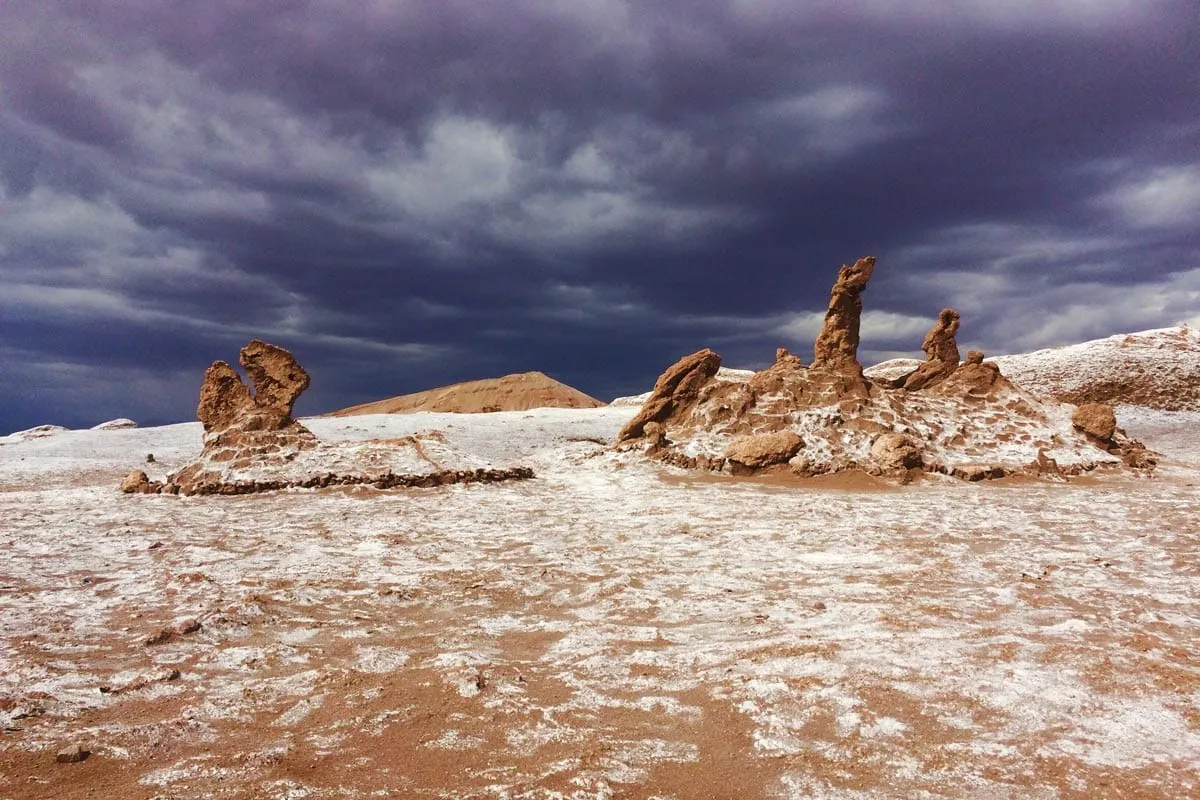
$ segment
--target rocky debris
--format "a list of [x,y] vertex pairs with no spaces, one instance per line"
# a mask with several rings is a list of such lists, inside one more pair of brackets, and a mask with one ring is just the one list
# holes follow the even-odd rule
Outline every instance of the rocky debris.
[[145,472],[140,470],[134,470],[127,474],[123,479],[119,488],[122,493],[136,493],[144,491],[143,487],[147,487],[150,483],[149,478]]
[[973,482],[1016,474],[1066,475],[1141,458],[1122,440],[1092,440],[1071,427],[1069,409],[1019,389],[978,351],[971,351],[960,365],[956,335],[961,321],[957,310],[944,309],[922,344],[927,360],[878,380],[866,378],[857,360],[861,297],[876,262],[867,257],[839,271],[824,326],[814,346],[815,361],[808,367],[782,347],[769,367],[755,374],[720,379],[720,356],[707,349],[684,358],[664,371],[636,417],[618,435],[616,449],[634,449],[666,465],[736,474],[789,470],[799,476],[858,470],[871,475],[888,474],[910,483],[922,472],[934,472]]
[[662,422],[670,417],[684,413],[697,401],[701,389],[712,380],[720,367],[721,359],[715,352],[707,348],[682,358],[666,370],[657,380],[649,398],[640,411],[618,434],[618,442],[634,439],[642,436],[646,424],[650,422]]
[[651,421],[646,423],[643,428],[642,436],[646,441],[650,450],[656,451],[666,446],[668,443],[664,429],[658,422]]
[[804,445],[803,439],[793,431],[785,429],[777,432],[743,436],[733,440],[726,449],[725,458],[734,465],[754,470],[773,465],[787,463]]
[[861,295],[871,278],[875,265],[875,257],[865,257],[857,260],[854,265],[842,265],[831,293],[831,297],[822,328],[814,345],[813,367],[861,373],[862,368],[857,359],[857,351],[859,343],[862,308]]
[[893,432],[880,434],[871,444],[870,456],[879,467],[886,471],[904,470],[921,467],[923,463],[922,451],[919,445],[907,436]]
[[1071,420],[1074,427],[1089,436],[1101,442],[1107,443],[1111,441],[1116,430],[1116,418],[1114,410],[1111,405],[1100,403],[1090,403],[1080,406],[1072,415]]
[[143,644],[149,647],[168,643],[174,639],[175,635],[175,631],[169,627],[165,627],[143,639]]
[[148,453],[145,458],[145,463],[156,463],[156,459],[153,453]]
[[202,623],[193,618],[188,618],[181,621],[176,625],[175,630],[179,635],[189,635],[197,632],[202,629]]
[[78,763],[87,759],[91,754],[89,750],[79,745],[73,745],[58,752],[55,757],[55,762],[65,764]]
[[926,361],[904,381],[903,388],[909,391],[916,391],[935,384],[947,377],[959,367],[959,352],[956,341],[956,335],[960,325],[960,315],[955,309],[945,308],[940,313],[938,320],[923,340],[922,349],[926,355]]
[[180,670],[167,667],[148,675],[141,675],[121,686],[116,687],[104,686],[99,687],[99,693],[117,695],[137,691],[153,684],[171,682],[178,680],[183,676]]
[[1125,465],[1133,469],[1151,471],[1158,465],[1156,455],[1141,443],[1133,440],[1125,440],[1119,449],[1122,461]]
[[1036,458],[1032,466],[1038,476],[1047,476],[1064,477],[1063,473],[1056,460],[1051,457],[1045,448],[1039,448]]

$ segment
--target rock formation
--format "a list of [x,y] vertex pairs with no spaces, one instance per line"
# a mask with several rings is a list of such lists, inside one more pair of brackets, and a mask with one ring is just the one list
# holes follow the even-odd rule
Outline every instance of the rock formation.
[[804,443],[801,437],[791,430],[785,429],[777,432],[743,436],[733,440],[725,451],[725,458],[732,464],[753,470],[772,465],[787,463],[800,449]]
[[875,383],[865,377],[857,358],[863,292],[876,262],[871,257],[840,268],[823,327],[814,346],[814,362],[808,367],[782,347],[769,367],[746,377],[718,378],[720,356],[707,349],[683,358],[664,372],[634,419],[620,432],[616,445],[671,465],[734,474],[780,471],[811,475],[855,469],[878,475],[895,475],[906,483],[922,472],[935,472],[971,481],[1002,477],[1014,473],[1068,475],[1106,465],[1153,463],[1149,455],[1090,411],[1071,422],[1071,408],[1030,394],[1009,382],[981,351],[971,351],[960,365],[956,336],[961,319],[954,309],[944,309],[922,344],[927,359],[913,372]]
[[696,402],[700,388],[712,380],[721,365],[720,357],[714,352],[707,348],[682,358],[664,372],[656,382],[650,396],[639,413],[618,433],[618,441],[624,441],[642,436],[646,423],[661,422],[670,417],[684,413]]
[[1106,443],[1110,442],[1116,430],[1116,419],[1114,410],[1111,405],[1100,403],[1091,403],[1080,406],[1073,414],[1071,419],[1074,427],[1089,436],[1101,442]]
[[960,323],[960,314],[952,308],[945,308],[940,313],[938,320],[923,340],[922,349],[926,355],[926,361],[904,381],[903,388],[910,391],[916,391],[932,385],[949,376],[959,365],[959,352],[956,341],[956,336]]
[[311,379],[288,350],[256,339],[241,349],[239,361],[253,384],[253,394],[233,368],[225,361],[216,361],[207,370],[201,391],[197,414],[207,433],[237,429],[243,431],[279,431],[296,425],[292,413],[295,401],[308,386]]
[[323,442],[291,416],[296,399],[309,386],[309,376],[287,350],[255,339],[241,350],[240,361],[253,385],[253,393],[229,364],[218,360],[207,369],[196,414],[203,424],[203,448],[199,457],[162,481],[154,481],[140,469],[127,474],[119,489],[128,494],[230,495],[294,488],[367,485],[382,489],[401,487],[428,487],[467,482],[491,482],[534,477],[527,467],[497,468],[453,450],[438,431],[395,439],[346,442]]
[[862,308],[861,294],[865,289],[872,275],[876,261],[874,257],[859,258],[853,265],[842,265],[831,293],[831,297],[822,328],[815,342],[813,367],[861,373],[862,368],[856,356],[859,343]]

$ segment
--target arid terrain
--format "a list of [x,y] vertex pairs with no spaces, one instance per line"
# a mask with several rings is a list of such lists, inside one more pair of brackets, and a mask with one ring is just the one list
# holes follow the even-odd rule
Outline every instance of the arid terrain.
[[[121,494],[114,487],[131,467],[170,471],[200,450],[200,424],[0,438],[0,505],[5,556],[0,577],[0,798],[714,797],[1185,797],[1200,785],[1200,414],[1119,408],[1121,425],[1166,456],[1149,478],[1105,470],[1068,481],[1017,479],[968,483],[937,475],[904,487],[859,474],[789,482],[739,480],[664,467],[606,447],[636,407],[468,415],[419,414],[304,420],[322,440],[367,439],[441,430],[450,445],[497,465],[528,464],[536,480],[399,490],[347,487],[220,497]],[[91,752],[82,763],[58,763],[55,755],[74,746]]]

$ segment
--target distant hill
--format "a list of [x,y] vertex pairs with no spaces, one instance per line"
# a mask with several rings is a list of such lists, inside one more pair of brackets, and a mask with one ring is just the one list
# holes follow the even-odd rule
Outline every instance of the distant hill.
[[[1072,345],[1040,350],[1025,354],[1000,356],[989,360],[997,363],[1006,377],[1027,390],[1075,404],[1098,402],[1138,406],[1163,410],[1200,410],[1200,331],[1184,325],[1113,336]],[[893,359],[864,370],[867,376],[878,379],[895,378],[912,371],[920,362],[913,359]]]
[[429,412],[478,413],[505,411],[520,411],[538,408],[600,408],[604,403],[537,371],[461,383],[359,405],[333,412],[325,416],[348,416],[370,414]]

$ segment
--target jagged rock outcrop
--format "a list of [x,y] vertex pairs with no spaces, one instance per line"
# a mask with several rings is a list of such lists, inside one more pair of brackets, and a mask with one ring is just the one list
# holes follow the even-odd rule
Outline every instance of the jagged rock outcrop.
[[636,416],[624,426],[618,435],[618,442],[641,437],[648,422],[662,422],[671,416],[683,413],[696,402],[701,388],[711,381],[718,371],[721,361],[720,356],[707,348],[682,358],[664,372],[656,382],[650,397]]
[[861,295],[872,276],[876,261],[874,257],[859,258],[853,265],[842,265],[831,293],[831,297],[822,328],[815,342],[813,367],[841,371],[855,372],[861,375],[862,368],[856,356],[860,339],[862,305]]
[[291,416],[296,400],[309,384],[309,376],[287,350],[255,339],[242,349],[240,361],[253,385],[253,393],[227,362],[215,361],[205,373],[197,413],[204,426],[203,448],[199,457],[162,481],[153,481],[142,470],[131,472],[121,483],[120,491],[131,494],[233,495],[293,488],[320,488],[338,486],[371,486],[382,489],[401,487],[430,487],[469,482],[491,482],[533,478],[533,471],[526,467],[495,468],[485,462],[455,451],[438,431],[395,439],[324,443]]
[[216,361],[207,369],[196,413],[207,433],[236,429],[243,431],[278,431],[296,425],[292,413],[295,401],[309,385],[310,378],[288,350],[256,339],[241,349],[239,361],[252,381],[253,394],[228,362]]
[[926,336],[922,344],[922,349],[926,355],[926,361],[904,381],[903,388],[909,391],[916,391],[935,384],[947,377],[959,367],[959,352],[956,341],[956,335],[960,325],[960,315],[955,309],[945,308],[940,312],[938,320]]
[[865,377],[857,360],[862,293],[873,271],[874,259],[866,258],[840,269],[822,331],[814,346],[815,361],[808,367],[782,347],[769,367],[745,378],[715,379],[721,358],[707,349],[682,359],[662,374],[638,415],[620,433],[616,445],[671,465],[736,474],[786,470],[803,476],[850,470],[900,477],[905,483],[924,470],[972,481],[996,478],[1015,473],[1064,476],[1106,465],[1153,463],[1122,436],[1110,441],[1081,433],[1071,424],[1071,408],[1028,393],[1009,382],[981,351],[971,351],[960,365],[956,336],[961,319],[954,309],[944,309],[922,344],[927,358],[917,371],[874,383]]
[[1101,442],[1107,443],[1111,441],[1116,430],[1117,423],[1114,410],[1111,405],[1100,403],[1091,403],[1080,406],[1073,414],[1071,420],[1074,427],[1089,436]]
[[197,411],[198,419],[202,422],[205,432],[224,430],[232,426],[243,416],[249,413],[254,404],[248,388],[234,369],[226,361],[216,361],[207,368],[202,386]]

